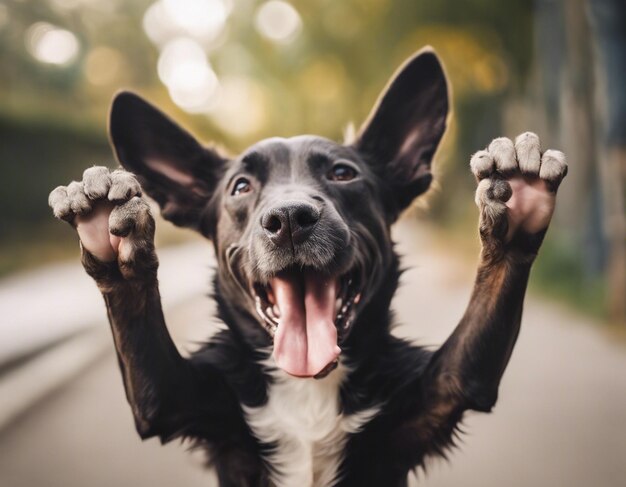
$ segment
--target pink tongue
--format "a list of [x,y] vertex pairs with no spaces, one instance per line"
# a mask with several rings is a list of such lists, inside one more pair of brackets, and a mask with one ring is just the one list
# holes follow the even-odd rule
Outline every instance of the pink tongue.
[[334,322],[336,291],[336,281],[306,272],[302,280],[302,274],[289,273],[273,279],[271,283],[280,313],[279,324],[274,339],[274,358],[277,365],[291,375],[303,377],[311,377],[317,374],[336,359],[341,351],[337,344],[337,332]]

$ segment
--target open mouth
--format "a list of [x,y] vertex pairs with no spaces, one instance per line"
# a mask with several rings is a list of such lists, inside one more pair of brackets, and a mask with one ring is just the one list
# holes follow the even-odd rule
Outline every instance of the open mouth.
[[341,351],[339,345],[351,327],[361,295],[357,280],[349,274],[338,278],[325,275],[312,269],[288,269],[278,273],[265,285],[255,283],[252,287],[257,312],[262,319],[268,332],[274,339],[274,360],[278,366],[293,376],[322,378],[332,371],[338,364],[338,357]]

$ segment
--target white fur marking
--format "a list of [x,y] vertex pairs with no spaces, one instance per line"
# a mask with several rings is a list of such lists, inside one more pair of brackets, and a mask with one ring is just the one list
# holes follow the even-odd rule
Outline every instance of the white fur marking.
[[347,372],[344,366],[340,366],[327,377],[321,380],[296,378],[289,376],[281,370],[273,370],[274,383],[270,387],[267,404],[257,408],[244,407],[247,422],[257,438],[264,443],[273,443],[277,446],[267,459],[272,469],[271,480],[278,487],[331,486],[340,479],[339,469],[349,434],[357,432],[381,410],[378,406],[345,416],[339,412],[340,403],[339,388]]

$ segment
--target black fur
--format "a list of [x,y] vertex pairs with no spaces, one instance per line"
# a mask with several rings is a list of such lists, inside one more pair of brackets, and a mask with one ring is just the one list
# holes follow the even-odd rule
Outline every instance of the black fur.
[[[207,449],[223,486],[269,486],[270,467],[265,455],[274,446],[260,443],[247,425],[241,407],[265,405],[272,377],[259,362],[267,358],[272,340],[256,312],[250,285],[265,282],[284,268],[303,268],[335,276],[352,275],[362,291],[354,322],[340,333],[341,359],[351,370],[340,391],[342,413],[352,414],[376,405],[383,407],[378,415],[348,440],[341,468],[341,486],[405,486],[408,472],[432,454],[444,454],[466,409],[489,411],[496,400],[498,385],[517,336],[530,264],[540,243],[491,252],[490,235],[483,235],[485,246],[472,299],[457,329],[439,350],[428,351],[391,336],[390,303],[400,279],[399,262],[390,237],[390,226],[415,197],[427,190],[432,180],[431,161],[446,126],[448,103],[446,78],[435,54],[426,50],[408,61],[395,77],[354,142],[346,146],[314,136],[264,140],[231,160],[197,143],[194,138],[145,101],[131,93],[118,94],[112,106],[110,128],[111,139],[120,163],[137,176],[144,190],[158,202],[165,217],[176,224],[194,228],[213,241],[218,262],[214,286],[219,318],[228,326],[187,361],[178,354],[165,328],[155,276],[124,278],[120,272],[84,253],[84,263],[105,296],[126,390],[141,437],[159,436],[163,442],[187,436]],[[276,234],[281,224],[290,226],[290,240]],[[294,224],[302,226],[303,237],[296,240]],[[343,164],[342,175],[334,177],[335,164]],[[302,222],[293,216],[302,209]]]

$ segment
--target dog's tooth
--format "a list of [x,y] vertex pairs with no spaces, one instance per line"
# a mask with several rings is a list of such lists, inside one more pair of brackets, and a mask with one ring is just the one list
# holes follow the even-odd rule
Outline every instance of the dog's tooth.
[[359,292],[354,298],[353,300],[354,304],[358,304],[361,298],[361,294]]
[[266,328],[273,334],[276,324],[276,320],[271,318],[267,313],[263,311],[262,303],[260,298],[257,295],[255,298],[255,305],[257,313],[263,320],[267,324]]
[[278,319],[274,312],[274,310],[270,307],[268,307],[267,310],[267,315],[268,317],[271,321],[273,325],[277,325],[278,323]]

